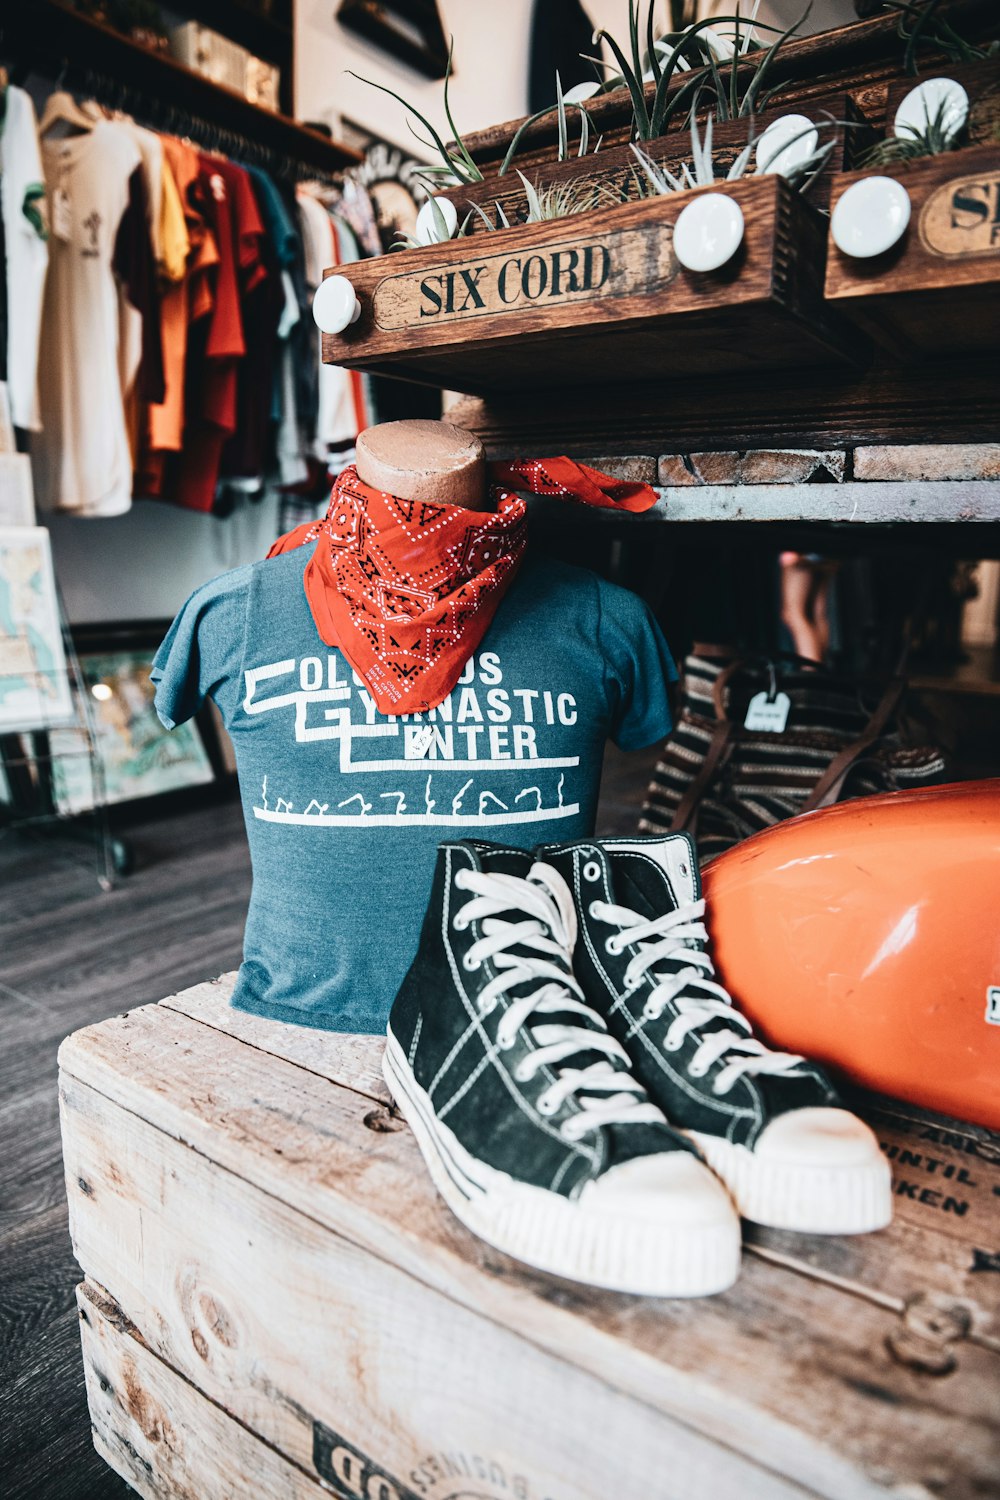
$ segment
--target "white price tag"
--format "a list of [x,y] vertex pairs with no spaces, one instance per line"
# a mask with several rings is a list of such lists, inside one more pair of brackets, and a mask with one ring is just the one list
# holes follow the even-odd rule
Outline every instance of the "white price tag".
[[52,201],[52,214],[51,223],[52,233],[63,242],[68,242],[71,236],[72,228],[72,218],[70,200],[68,192],[63,187],[57,187],[53,194]]
[[414,758],[424,758],[430,749],[434,739],[434,730],[432,726],[427,726],[422,728],[418,728],[413,731],[409,741],[408,752]]
[[791,706],[789,696],[783,692],[778,692],[773,699],[769,698],[767,692],[762,690],[750,700],[744,723],[745,729],[781,734],[786,728]]

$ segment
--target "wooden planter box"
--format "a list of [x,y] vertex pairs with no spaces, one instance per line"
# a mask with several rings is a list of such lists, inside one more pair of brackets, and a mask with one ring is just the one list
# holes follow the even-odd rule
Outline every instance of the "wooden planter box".
[[342,335],[323,337],[326,362],[474,393],[673,378],[850,361],[859,346],[822,300],[826,221],[777,176],[729,184],[726,190],[740,205],[747,223],[744,243],[730,265],[715,274],[695,275],[681,269],[672,252],[673,227],[691,192],[537,224],[526,225],[352,264],[347,271],[362,306],[359,320]]
[[524,1269],[464,1231],[434,1192],[411,1134],[386,1107],[378,1038],[336,1036],[262,1020],[229,1009],[232,975],[75,1034],[60,1050],[62,1130],[73,1248],[86,1276],[79,1295],[85,1371],[96,1449],[147,1500],[318,1500],[326,1493],[358,1500],[819,1500],[984,1499],[1000,1486],[1000,1139],[893,1105],[868,1110],[895,1171],[896,1221],[880,1235],[828,1239],[750,1230],[740,1281],[729,1294],[691,1302],[644,1299],[596,1291]]
[[884,131],[891,135],[897,110],[904,97],[919,83],[931,77],[949,77],[962,84],[969,96],[970,104],[969,118],[965,137],[968,145],[996,145],[1000,140],[1000,57],[969,64],[940,63],[930,67],[922,66],[919,78],[905,78],[894,81],[889,87]]
[[[916,351],[927,356],[947,352],[970,354],[1000,349],[1000,147],[970,148],[884,170],[904,184],[913,204],[911,218],[904,240],[889,253],[866,262],[842,255],[830,241],[826,274],[826,297],[830,303],[902,358]],[[840,175],[833,184],[832,206],[851,184],[869,173]]]
[[[554,151],[549,159],[522,162],[517,156],[504,176],[488,172],[484,181],[440,192],[454,204],[461,222],[474,204],[479,205],[495,225],[503,222],[496,211],[498,203],[511,224],[525,221],[529,207],[517,169],[521,169],[529,181],[541,188],[569,183],[589,185],[597,194],[610,188],[624,201],[638,201],[641,170],[629,143],[621,143],[560,163]],[[771,120],[783,113],[801,113],[819,125],[821,145],[833,140],[835,145],[821,173],[809,187],[807,201],[820,208],[828,203],[832,180],[837,171],[850,170],[874,133],[845,127],[843,120],[860,126],[862,120],[849,95],[840,94],[794,109],[777,106],[756,116],[754,126],[757,139]],[[644,153],[679,177],[684,164],[692,165],[690,129],[686,120],[683,125],[654,140],[642,143]],[[750,139],[750,120],[742,119],[713,124],[713,156],[719,176],[726,173]],[[579,115],[570,110],[571,151],[579,138]],[[478,214],[474,214],[468,226],[475,235],[489,233]],[[700,115],[699,134],[705,134],[705,110]],[[829,117],[839,123],[830,128]]]

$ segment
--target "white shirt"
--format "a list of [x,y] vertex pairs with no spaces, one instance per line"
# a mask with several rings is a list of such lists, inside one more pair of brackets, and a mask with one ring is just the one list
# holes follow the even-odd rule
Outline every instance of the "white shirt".
[[5,114],[0,141],[0,193],[6,250],[7,316],[7,377],[14,425],[35,432],[41,427],[37,380],[39,345],[45,279],[49,256],[45,235],[45,184],[33,101],[25,91],[12,85],[7,88]]
[[112,265],[116,236],[128,203],[128,182],[141,157],[127,126],[103,120],[89,134],[42,142],[52,228],[39,364],[39,387],[44,431],[34,449],[36,491],[39,507],[93,516],[113,516],[127,511],[131,504],[132,470],[119,369],[120,306],[118,286]]
[[[324,462],[331,446],[340,446],[357,438],[358,433],[350,374],[346,368],[324,364],[322,360],[322,336],[317,328],[316,344],[319,366],[317,423],[313,450],[316,457]],[[306,279],[312,292],[319,285],[326,270],[340,263],[333,222],[327,209],[304,188],[297,195],[302,232]]]

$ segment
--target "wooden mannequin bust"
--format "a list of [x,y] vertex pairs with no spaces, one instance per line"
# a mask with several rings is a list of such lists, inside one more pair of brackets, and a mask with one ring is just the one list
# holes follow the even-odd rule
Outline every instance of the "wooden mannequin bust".
[[412,419],[381,424],[367,429],[359,435],[356,447],[356,466],[360,479],[372,488],[404,499],[457,505],[482,512],[491,508],[484,448],[478,437],[447,422]]

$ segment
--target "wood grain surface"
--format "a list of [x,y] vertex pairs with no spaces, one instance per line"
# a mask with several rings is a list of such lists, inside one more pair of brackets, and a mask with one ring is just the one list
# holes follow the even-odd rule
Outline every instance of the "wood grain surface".
[[714,371],[746,372],[798,364],[837,363],[860,357],[861,349],[823,308],[822,286],[826,247],[824,220],[777,176],[726,185],[745,218],[744,242],[729,265],[712,274],[693,274],[678,267],[671,250],[674,223],[699,190],[403,252],[352,265],[349,276],[362,307],[358,321],[341,335],[323,335],[325,361],[474,392],[592,384],[598,371],[602,387],[644,371],[649,378],[688,378]]
[[[663,1500],[702,1492],[705,1474],[717,1475],[712,1497],[783,1496],[777,1474],[794,1493],[866,1498],[908,1486],[912,1495],[984,1496],[1000,1474],[994,1390],[999,1372],[992,1279],[972,1272],[971,1238],[996,1234],[988,1155],[974,1157],[985,1205],[959,1214],[904,1192],[893,1230],[855,1240],[757,1236],[734,1291],[691,1304],[611,1296],[531,1273],[468,1235],[433,1193],[409,1132],[372,1117],[371,1098],[274,1053],[225,1033],[221,986],[191,1003],[203,1020],[180,1014],[178,998],[77,1034],[62,1049],[66,1161],[76,1251],[88,1275],[108,1289],[156,1352],[296,1462],[306,1464],[317,1419],[398,1477],[443,1443],[461,1445],[455,1412],[467,1412],[473,1444],[509,1466],[522,1454],[543,1495],[595,1498],[611,1493],[604,1462],[614,1460],[627,1492],[648,1493],[651,1454],[671,1452]],[[937,1166],[972,1160],[968,1131],[933,1145]],[[540,1393],[558,1389],[570,1397],[556,1424]],[[573,1465],[583,1446],[596,1490]],[[717,1468],[705,1468],[705,1442],[720,1444]],[[587,1422],[609,1440],[587,1451]],[[907,1166],[923,1188],[929,1167]],[[564,1425],[570,1446],[554,1458]]]

